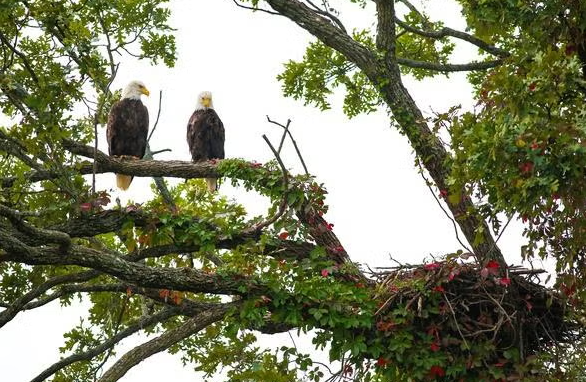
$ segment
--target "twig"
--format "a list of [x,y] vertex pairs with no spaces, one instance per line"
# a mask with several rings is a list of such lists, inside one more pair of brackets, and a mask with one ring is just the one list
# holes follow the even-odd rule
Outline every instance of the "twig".
[[232,0],[236,6],[240,7],[241,8],[250,10],[255,11],[259,11],[273,15],[284,16],[279,13],[264,9],[255,7],[251,7],[241,4],[236,0]]
[[451,304],[451,303],[447,297],[444,292],[443,296],[447,303],[450,308],[456,327],[461,337],[464,342],[465,347],[469,350],[470,348],[460,328],[460,325],[458,324],[458,320],[455,314],[455,312]]
[[291,121],[292,120],[288,119],[286,124],[284,128],[284,131],[281,138],[277,152],[278,153],[280,154],[286,137],[289,130],[289,128]]
[[439,206],[446,216],[452,223],[457,241],[461,244],[460,245],[475,256],[474,252],[463,243],[459,236],[457,226],[454,219],[452,218],[444,208],[440,201],[437,197],[433,189],[424,174],[423,169],[420,162],[416,161],[420,170],[420,173],[426,185]]
[[[287,205],[287,200],[289,185],[289,181],[288,172],[279,154],[275,149],[268,138],[263,134],[262,136],[265,141],[273,153],[280,166],[283,176],[283,186],[284,190],[282,199],[278,211],[274,215],[263,222],[253,226],[252,230],[258,232],[264,228],[272,224],[276,221],[285,213]],[[249,229],[244,232],[251,230]]]
[[274,124],[283,128],[284,129],[286,129],[289,136],[293,144],[297,154],[301,162],[303,168],[306,175],[310,175],[309,174],[307,167],[303,158],[296,142],[292,135],[291,131],[287,129],[289,123],[285,126],[275,121],[271,120],[269,116],[267,114],[266,118],[267,117],[268,122]]
[[[161,89],[159,93],[159,97],[158,110],[156,120],[150,133],[147,139],[147,142],[150,142],[150,140],[154,132],[158,125],[159,119],[161,113],[162,95],[162,91]],[[156,153],[152,153],[153,156]]]
[[64,358],[50,366],[30,381],[31,382],[40,382],[44,381],[52,375],[67,366],[73,363],[86,360],[89,360],[109,349],[111,349],[121,340],[137,332],[145,327],[168,319],[178,314],[178,310],[167,308],[151,316],[141,318],[130,323],[127,328],[105,341],[99,345],[84,352],[74,354],[68,357]]
[[[130,297],[127,293],[124,299],[116,322],[114,326],[114,330],[113,331],[115,336],[120,333],[119,330]],[[111,356],[113,353],[113,347],[110,347],[106,355],[100,364],[93,368],[93,372],[94,380],[97,378],[97,374],[102,368]]]
[[315,12],[330,19],[336,26],[345,33],[347,33],[347,30],[339,19],[339,18],[335,16],[326,10],[322,10],[317,6],[312,3],[311,0],[306,0],[307,3],[311,5],[314,9]]

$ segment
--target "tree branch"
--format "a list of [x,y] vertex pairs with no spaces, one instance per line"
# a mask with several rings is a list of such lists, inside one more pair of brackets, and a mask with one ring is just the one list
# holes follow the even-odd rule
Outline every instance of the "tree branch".
[[77,245],[73,245],[64,253],[53,247],[30,247],[11,238],[4,230],[0,228],[0,247],[5,250],[6,254],[0,256],[0,262],[10,261],[32,265],[76,265],[91,268],[113,276],[128,283],[136,284],[142,287],[217,294],[241,295],[251,293],[259,292],[263,289],[259,281],[246,277],[228,278],[217,275],[211,275],[195,269],[187,268],[156,268],[137,263],[103,252]]
[[[377,0],[377,11],[385,13],[379,16],[378,34],[382,33],[386,36],[377,36],[377,45],[386,58],[382,63],[377,54],[354,40],[334,26],[327,20],[297,0],[265,0],[276,11],[285,16],[315,36],[328,46],[338,51],[361,69],[375,87],[379,89],[381,96],[389,107],[402,130],[409,139],[413,148],[438,188],[442,190],[448,189],[447,179],[450,172],[448,159],[449,155],[436,135],[432,132],[418,107],[407,90],[403,85],[398,61],[392,59],[393,42],[388,40],[395,31],[390,29],[394,22],[394,9],[391,1]],[[504,268],[506,263],[490,232],[488,225],[480,217],[470,197],[462,190],[462,199],[454,204],[448,203],[450,210],[460,225],[461,229],[480,261],[497,260]],[[478,231],[481,239],[476,238]]]
[[202,312],[189,319],[179,326],[166,332],[160,336],[138,346],[123,355],[97,382],[113,382],[117,381],[121,378],[133,367],[152,355],[162,351],[196,333],[215,322],[221,320],[232,306],[237,303],[229,303],[216,306]]
[[55,363],[43,371],[29,382],[42,382],[63,368],[76,362],[83,361],[88,361],[107,350],[112,348],[122,340],[149,326],[168,320],[170,318],[179,314],[178,309],[166,308],[150,316],[142,317],[129,323],[127,327],[112,337],[103,342],[99,345],[84,352],[73,354]]
[[420,61],[398,57],[397,57],[396,61],[400,64],[408,67],[441,72],[452,72],[471,71],[484,70],[497,67],[503,64],[503,59],[481,62],[474,62],[463,64],[445,64]]
[[78,282],[84,282],[96,277],[101,273],[94,271],[86,271],[84,272],[76,273],[53,277],[20,297],[10,304],[4,311],[0,312],[0,328],[13,319],[20,311],[28,309],[27,306],[32,300],[40,296],[50,289],[58,285],[67,283]]
[[472,35],[446,27],[436,31],[432,30],[421,30],[412,26],[405,22],[395,17],[395,22],[404,29],[412,33],[425,37],[440,39],[446,37],[453,37],[470,43],[487,52],[499,57],[504,58],[510,56],[509,52],[494,46]]

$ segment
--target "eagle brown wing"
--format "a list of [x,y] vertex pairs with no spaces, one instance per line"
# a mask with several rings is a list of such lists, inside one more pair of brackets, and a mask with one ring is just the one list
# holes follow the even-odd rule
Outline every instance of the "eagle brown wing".
[[118,156],[122,155],[133,156],[140,158],[144,156],[146,148],[149,124],[148,110],[140,100],[128,99],[123,99],[113,105],[110,112],[107,125],[107,138],[109,149],[109,154]]
[[[109,151],[109,154],[113,156],[131,156],[141,158],[144,156],[146,150],[149,122],[148,109],[144,106],[140,100],[128,99],[122,99],[113,105],[109,114],[106,133]],[[129,187],[133,177],[128,175],[116,174],[116,179],[117,185],[120,189],[125,190]]]
[[224,150],[225,132],[223,124],[218,115],[213,109],[195,110],[188,123],[187,130],[187,139],[193,162],[198,162],[213,159],[223,159],[225,156]]

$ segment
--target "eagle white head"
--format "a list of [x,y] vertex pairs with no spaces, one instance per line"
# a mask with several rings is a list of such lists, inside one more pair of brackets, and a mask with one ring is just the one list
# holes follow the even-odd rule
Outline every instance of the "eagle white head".
[[212,93],[209,91],[202,91],[198,96],[196,107],[196,111],[197,110],[213,109]]
[[142,81],[131,81],[124,89],[122,93],[122,99],[135,99],[139,100],[142,94],[149,96],[150,93]]

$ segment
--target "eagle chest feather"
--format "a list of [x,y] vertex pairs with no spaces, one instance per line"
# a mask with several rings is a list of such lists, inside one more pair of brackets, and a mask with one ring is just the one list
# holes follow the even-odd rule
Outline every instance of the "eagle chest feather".
[[107,137],[109,148],[109,154],[118,156],[123,155],[133,156],[141,158],[144,156],[146,148],[149,122],[148,110],[140,100],[130,99],[123,99],[112,106],[109,116],[107,127]]
[[224,141],[225,139],[224,126],[216,112],[212,109],[205,109],[201,110],[196,110],[192,115],[189,121],[187,131],[187,139],[193,162],[203,161],[215,158],[220,159],[224,159]]

